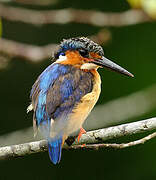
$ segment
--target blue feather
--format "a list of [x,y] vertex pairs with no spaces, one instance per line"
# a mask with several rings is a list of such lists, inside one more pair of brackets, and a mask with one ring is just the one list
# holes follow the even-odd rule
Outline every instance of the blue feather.
[[51,65],[46,68],[40,76],[39,79],[40,85],[40,89],[45,92],[47,91],[50,86],[58,77],[60,73],[58,70],[59,68],[59,64],[53,64],[55,65]]
[[[59,163],[61,158],[62,142],[62,136],[66,130],[68,122],[68,118],[72,112],[77,103],[79,103],[82,97],[88,93],[90,93],[93,87],[93,77],[91,73],[87,73],[69,65],[64,65],[55,63],[46,68],[38,78],[32,88],[31,94],[32,102],[35,106],[34,111],[34,119],[36,122],[37,127],[39,127],[43,135],[48,141],[48,148],[49,154],[51,161],[55,164]],[[53,118],[54,123],[52,126],[51,120]],[[54,131],[54,136],[53,134]]]
[[61,159],[62,145],[62,137],[58,138],[60,139],[49,139],[48,142],[48,148],[49,156],[52,162],[55,164],[59,163]]
[[45,109],[46,99],[46,95],[42,93],[40,93],[38,99],[38,103],[36,111],[37,123],[40,124],[43,120],[44,122],[45,117],[47,117],[47,114]]
[[[59,76],[62,75],[66,74],[69,70],[68,66],[64,66],[59,64],[53,64],[49,66],[48,66],[42,73],[39,77],[39,82],[38,80],[39,86],[40,92],[39,92],[37,108],[36,109],[36,113],[37,125],[39,125],[44,122],[48,122],[49,124],[50,119],[51,119],[48,114],[46,110],[46,99],[47,93],[50,88]],[[32,87],[31,96],[34,93],[36,89],[35,90],[36,85],[33,89]]]
[[45,92],[51,87],[49,86],[52,86],[55,80],[61,75],[63,75],[67,73],[68,71],[69,73],[69,69],[68,66],[61,65],[56,63],[57,64],[53,64],[47,67],[42,73],[39,77],[40,89]]
[[73,83],[71,79],[64,78],[64,79],[60,87],[61,96],[62,98],[61,97],[62,101],[62,102],[66,99],[70,97],[68,96],[71,96],[73,92],[73,88],[72,85]]

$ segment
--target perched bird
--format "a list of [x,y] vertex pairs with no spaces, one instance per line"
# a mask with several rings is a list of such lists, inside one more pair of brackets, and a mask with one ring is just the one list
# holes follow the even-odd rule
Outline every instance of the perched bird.
[[28,107],[28,111],[34,110],[33,120],[33,124],[35,135],[38,128],[48,141],[48,148],[50,159],[55,164],[60,163],[62,146],[69,135],[79,130],[80,130],[79,139],[81,135],[85,132],[82,126],[84,121],[87,117],[96,103],[99,97],[101,89],[101,81],[100,76],[96,70],[100,67],[104,67],[126,75],[133,77],[133,75],[123,68],[104,57],[104,52],[101,46],[87,38],[83,37],[78,37],[76,38],[64,39],[59,46],[57,52],[55,52],[54,57],[55,62],[46,68],[37,79],[32,88],[30,97],[31,97],[32,104]]

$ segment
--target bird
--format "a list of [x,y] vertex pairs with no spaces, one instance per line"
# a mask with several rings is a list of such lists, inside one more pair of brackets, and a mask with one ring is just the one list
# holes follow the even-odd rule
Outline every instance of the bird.
[[132,74],[120,66],[108,59],[104,56],[104,52],[102,47],[88,38],[86,37],[75,37],[67,39],[63,39],[55,52],[53,56],[54,62],[47,67],[39,76],[33,85],[30,94],[31,103],[28,107],[27,112],[34,110],[33,117],[33,122],[34,134],[36,135],[39,130],[48,141],[48,151],[50,159],[53,164],[57,164],[60,162],[61,158],[62,147],[65,141],[72,134],[79,131],[78,140],[79,140],[82,134],[86,132],[83,128],[83,124],[85,120],[95,105],[99,97],[101,90],[101,79],[99,74],[97,70],[99,68],[106,68],[120,73],[128,76],[133,77],[133,74]]

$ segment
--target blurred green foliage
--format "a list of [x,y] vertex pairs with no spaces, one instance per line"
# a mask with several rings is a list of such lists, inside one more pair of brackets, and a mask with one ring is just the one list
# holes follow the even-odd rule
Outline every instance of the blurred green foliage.
[[0,38],[2,35],[2,21],[0,17]]

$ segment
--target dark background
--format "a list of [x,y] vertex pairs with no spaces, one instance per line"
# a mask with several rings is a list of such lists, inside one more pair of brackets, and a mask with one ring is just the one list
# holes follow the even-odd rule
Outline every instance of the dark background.
[[[0,161],[0,179],[30,179],[34,180],[47,179],[108,179],[124,179],[131,180],[140,179],[144,180],[156,178],[156,159],[155,155],[156,143],[154,139],[142,145],[121,150],[104,149],[99,151],[83,150],[63,150],[62,159],[60,164],[56,166],[50,163],[48,153],[40,153],[12,160],[4,161]],[[107,44],[103,46],[107,58],[113,59],[131,72],[135,74],[135,78],[128,78],[110,71],[100,70],[102,81],[102,92],[98,104],[103,104],[118,97],[127,95],[134,92],[148,87],[156,82],[155,76],[156,58],[156,22],[150,22],[131,26],[117,27],[107,27],[112,34],[112,40]],[[52,62],[48,59],[40,63],[36,64],[17,58],[13,58],[6,69],[0,70],[0,95],[1,99],[0,108],[1,116],[0,135],[31,126],[32,124],[32,113],[26,115],[26,109],[29,104],[29,95],[32,84],[40,73]],[[44,45],[50,43],[59,43],[62,38],[66,38],[78,36],[88,36],[98,32],[100,28],[89,25],[72,23],[63,25],[54,24],[35,27],[31,25],[3,20],[3,37],[25,43],[37,45]],[[61,0],[56,5],[45,7],[24,6],[24,7],[43,9],[54,9],[72,7],[72,8],[91,9],[107,12],[111,11],[116,12],[127,10],[130,8],[126,1],[122,0],[98,0],[94,1],[86,0],[79,0],[75,1],[71,0]],[[155,110],[143,116],[137,117],[134,121],[155,116]],[[112,142],[119,142],[123,139],[112,140]],[[130,140],[134,137],[128,137],[123,140]],[[17,5],[15,3],[11,5]]]

